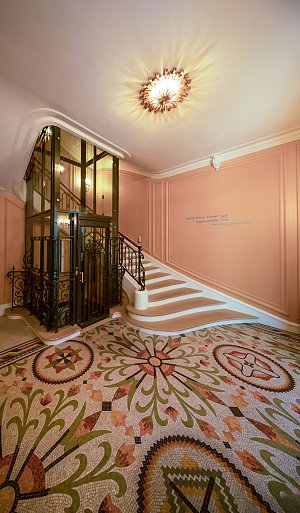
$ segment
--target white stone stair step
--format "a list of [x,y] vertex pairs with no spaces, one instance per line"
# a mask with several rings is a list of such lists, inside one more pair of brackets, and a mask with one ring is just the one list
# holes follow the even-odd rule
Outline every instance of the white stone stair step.
[[190,298],[197,297],[201,297],[202,293],[201,289],[196,289],[188,287],[183,287],[175,289],[167,290],[160,292],[149,294],[148,297],[149,306],[156,306],[172,302],[176,302]]
[[[226,303],[203,296],[201,297],[192,298],[165,304],[159,306],[151,307],[144,310],[137,310],[132,304],[127,305],[127,310],[130,317],[139,320],[139,319],[148,321],[163,320],[180,315],[186,315],[189,313],[195,313],[200,310],[202,311],[217,307],[221,307]],[[159,319],[153,319],[157,317]]]
[[152,266],[144,266],[145,272],[147,272],[152,271],[157,272],[161,271],[160,267],[155,266],[151,265]]
[[[155,274],[159,272],[166,272],[164,271],[160,268],[159,267],[155,267],[151,266],[151,269],[150,269],[145,266],[144,267],[146,275],[147,275],[151,276],[149,275]],[[169,275],[170,275],[170,273],[166,273]]]
[[178,288],[185,284],[186,282],[182,280],[169,279],[167,280],[163,280],[156,283],[151,283],[146,285],[146,288],[148,292],[156,291],[167,288],[170,290],[172,288]]
[[163,332],[172,334],[183,333],[181,332],[200,329],[204,326],[215,323],[219,323],[231,321],[235,321],[244,322],[244,321],[257,319],[258,318],[241,312],[226,309],[216,309],[180,316],[167,320],[162,321],[150,322],[135,320],[128,316],[125,317],[129,323],[138,328],[149,330],[153,332]]
[[150,274],[146,273],[145,278],[147,283],[149,283],[150,280],[151,282],[155,280],[155,281],[162,280],[162,279],[167,277],[171,277],[172,276],[168,273],[162,272],[157,272]]

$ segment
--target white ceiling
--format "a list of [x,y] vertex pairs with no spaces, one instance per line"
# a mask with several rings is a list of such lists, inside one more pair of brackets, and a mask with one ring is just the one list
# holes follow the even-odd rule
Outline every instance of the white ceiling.
[[[71,118],[99,136],[126,150],[123,154],[142,170],[157,174],[192,161],[292,129],[300,126],[300,0],[34,0],[0,0],[0,186],[11,190],[24,173],[30,152],[23,149],[31,147],[38,131],[38,123],[33,139],[24,127],[36,109],[51,109]],[[155,72],[172,66],[183,67],[192,80],[188,98],[174,110],[163,114],[149,113],[140,106],[138,98],[141,84]],[[34,122],[29,129],[34,131]]]

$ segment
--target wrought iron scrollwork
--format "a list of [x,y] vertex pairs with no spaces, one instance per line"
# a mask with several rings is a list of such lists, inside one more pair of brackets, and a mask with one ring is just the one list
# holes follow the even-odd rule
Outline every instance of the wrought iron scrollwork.
[[[26,252],[23,260],[24,266],[24,270],[19,271],[14,268],[6,274],[11,283],[12,291],[12,310],[18,306],[25,306],[33,313],[48,330],[53,330],[57,331],[60,327],[73,323],[73,300],[72,296],[73,284],[73,272],[60,272],[60,267],[58,263],[60,259],[58,239],[49,237],[35,237],[31,240],[40,242],[40,248],[38,253],[40,256],[40,262],[35,262],[35,266],[33,266],[33,253],[32,248]],[[57,249],[57,266],[52,266],[52,260],[48,258],[50,267],[52,268],[51,272],[43,268],[44,262],[44,251],[48,246]]]
[[119,264],[122,268],[126,272],[137,282],[140,287],[140,290],[145,290],[145,270],[142,261],[144,257],[141,244],[137,244],[131,240],[125,237],[123,234],[119,233]]
[[22,307],[27,305],[29,301],[29,289],[27,277],[28,277],[28,272],[25,270],[17,271],[13,266],[12,270],[7,273],[7,277],[11,283],[12,289],[12,294],[11,309],[14,310],[14,307]]
[[[73,297],[74,285],[74,275],[72,270],[65,272],[59,262],[61,258],[59,239],[51,237],[32,237],[32,248],[24,255],[24,270],[18,270],[14,268],[6,274],[12,285],[12,310],[18,306],[25,306],[45,325],[48,330],[57,330],[62,327],[76,322],[76,308]],[[107,258],[103,266],[105,285],[108,295],[109,306],[113,306],[121,303],[122,291],[122,281],[125,271],[138,283],[140,290],[145,290],[145,270],[142,263],[144,258],[141,245],[135,243],[121,234],[116,238],[110,238],[109,243],[109,254],[106,253],[108,238],[99,231],[91,237],[89,233],[85,245],[85,252],[91,265],[96,264],[99,259]],[[56,254],[55,260],[47,257],[49,250],[49,255]],[[36,254],[33,259],[33,250],[36,246]]]
[[88,240],[85,245],[85,252],[87,256],[90,260],[91,262],[95,263],[100,260],[103,254],[105,254],[105,247],[102,242],[93,238]]
[[122,282],[125,270],[121,265],[110,266],[109,281],[109,306],[111,307],[122,303]]
[[25,269],[29,269],[31,267],[32,263],[32,248],[29,248],[26,252],[23,258],[23,266]]

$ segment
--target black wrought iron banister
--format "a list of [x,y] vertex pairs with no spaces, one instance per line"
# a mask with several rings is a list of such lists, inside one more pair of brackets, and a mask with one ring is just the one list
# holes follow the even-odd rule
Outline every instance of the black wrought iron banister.
[[[31,249],[24,255],[22,271],[14,268],[6,274],[11,284],[11,308],[23,306],[28,308],[48,329],[57,331],[62,326],[74,323],[73,314],[73,292],[75,276],[72,269],[65,270],[61,256],[61,245],[72,241],[72,237],[61,239],[49,236],[31,238]],[[108,277],[110,285],[110,307],[120,303],[122,288],[122,278],[126,271],[137,283],[141,290],[145,290],[145,270],[142,262],[144,258],[141,244],[136,243],[119,232],[118,239],[110,238],[109,259],[110,263],[108,273]],[[51,245],[55,245],[55,254],[57,254],[57,265],[53,266],[52,261],[46,258]]]
[[122,269],[130,275],[138,284],[141,290],[145,290],[145,270],[142,261],[144,257],[142,250],[142,245],[133,241],[119,231],[119,252],[118,250],[119,258],[119,263]]
[[26,305],[28,296],[28,287],[26,277],[26,269],[20,270],[16,270],[14,266],[13,266],[11,271],[7,272],[7,277],[11,284],[11,311],[13,311],[15,307],[22,306]]

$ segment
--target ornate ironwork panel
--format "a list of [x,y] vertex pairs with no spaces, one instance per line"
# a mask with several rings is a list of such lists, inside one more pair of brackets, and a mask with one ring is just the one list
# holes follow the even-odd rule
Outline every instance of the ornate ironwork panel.
[[78,276],[77,291],[78,295],[77,308],[77,316],[80,326],[85,326],[102,319],[108,316],[109,310],[108,292],[109,262],[109,221],[102,220],[99,216],[78,215],[78,221],[79,225],[78,232]]

